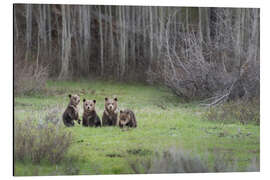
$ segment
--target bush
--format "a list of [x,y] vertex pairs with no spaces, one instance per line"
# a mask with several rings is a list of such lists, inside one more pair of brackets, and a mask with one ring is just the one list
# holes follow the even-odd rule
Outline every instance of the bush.
[[185,173],[204,172],[208,172],[208,169],[206,165],[200,160],[199,156],[193,157],[190,156],[181,151],[177,151],[173,149],[164,152],[163,153],[161,157],[156,157],[153,162],[151,167],[148,171],[148,173]]
[[20,48],[18,48],[22,50],[16,50],[14,53],[14,92],[16,95],[21,94],[27,94],[32,93],[43,90],[45,88],[46,82],[48,78],[48,67],[42,66],[43,65],[38,65],[35,63],[31,63],[32,59],[30,58],[24,61],[25,57],[24,50]]
[[214,121],[219,121],[224,123],[229,122],[239,122],[243,124],[252,123],[259,125],[260,123],[260,103],[259,98],[255,98],[253,99],[248,101],[228,102],[222,105],[215,107],[210,107],[208,111],[205,112],[204,116],[207,120]]
[[21,160],[19,161],[29,160],[34,163],[38,163],[42,160],[47,160],[52,163],[57,163],[62,160],[64,156],[72,142],[72,138],[71,134],[62,124],[56,125],[49,121],[40,121],[44,123],[42,123],[32,120],[34,119],[28,118],[25,120],[20,120],[15,118],[14,139],[14,156],[15,160]]
[[14,92],[16,95],[21,94],[28,94],[40,91],[44,89],[48,78],[48,72],[46,67],[43,67],[41,66],[37,68],[36,69],[34,65],[23,65],[15,64],[14,67]]
[[[132,170],[136,173],[192,173],[215,172],[234,172],[239,171],[236,161],[230,162],[223,157],[226,157],[219,154],[215,154],[215,159],[213,165],[207,164],[207,157],[202,157],[202,158],[198,155],[192,156],[181,149],[172,148],[167,151],[165,151],[160,155],[158,152],[151,160],[141,161],[137,160],[127,161]],[[259,171],[259,164],[255,159],[247,166],[246,171]]]

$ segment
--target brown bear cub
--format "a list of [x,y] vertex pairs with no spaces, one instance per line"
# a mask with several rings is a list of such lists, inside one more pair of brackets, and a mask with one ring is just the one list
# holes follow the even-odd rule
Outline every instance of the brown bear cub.
[[79,125],[80,123],[79,114],[78,107],[77,107],[80,101],[80,97],[77,95],[76,94],[74,95],[69,94],[70,101],[66,109],[63,114],[62,119],[63,117],[63,122],[67,127],[74,126],[74,120],[78,121]]
[[120,128],[123,128],[125,126],[133,128],[136,128],[137,127],[137,123],[135,115],[136,114],[132,113],[134,112],[128,109],[124,110],[120,110],[119,121],[118,123]]
[[110,99],[106,97],[105,100],[105,110],[104,110],[102,118],[102,122],[103,126],[115,126],[117,123],[117,118],[118,114],[117,109],[117,98],[115,97],[114,99]]
[[83,99],[83,106],[84,110],[83,115],[83,126],[89,126],[94,127],[92,126],[99,127],[97,126],[101,127],[101,123],[100,119],[95,110],[95,108],[96,100],[89,100]]

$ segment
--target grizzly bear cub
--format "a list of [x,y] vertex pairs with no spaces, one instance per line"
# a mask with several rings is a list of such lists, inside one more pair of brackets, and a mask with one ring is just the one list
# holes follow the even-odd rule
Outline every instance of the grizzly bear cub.
[[74,126],[74,120],[78,121],[79,125],[81,120],[79,118],[78,107],[77,107],[80,101],[80,97],[77,95],[76,94],[74,95],[69,94],[70,101],[66,109],[63,114],[62,119],[63,117],[63,122],[67,127]]
[[106,97],[105,100],[105,107],[102,118],[102,122],[103,126],[115,126],[117,123],[117,118],[118,114],[117,109],[117,98],[115,97],[114,99],[110,99]]
[[118,123],[121,129],[122,128],[125,126],[133,128],[136,128],[137,127],[137,123],[135,115],[136,114],[132,113],[134,112],[128,109],[124,110],[120,110],[119,121]]
[[83,99],[83,106],[84,110],[83,115],[83,126],[89,126],[94,127],[92,126],[99,127],[97,126],[101,127],[101,123],[100,119],[95,110],[95,108],[96,100],[89,100]]

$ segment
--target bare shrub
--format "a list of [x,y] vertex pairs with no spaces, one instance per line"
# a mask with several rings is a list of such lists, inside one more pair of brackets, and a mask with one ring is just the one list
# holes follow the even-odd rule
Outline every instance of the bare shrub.
[[42,160],[47,160],[52,163],[57,163],[63,159],[68,149],[71,144],[72,139],[71,132],[65,129],[63,126],[59,125],[57,126],[50,122],[42,123],[38,122],[31,118],[27,118],[26,120],[22,120],[15,118],[14,137],[14,156],[15,160],[19,160],[23,161],[26,160],[30,160],[35,163],[39,163]]
[[248,101],[237,101],[235,102],[231,101],[215,107],[211,107],[205,112],[203,116],[208,120],[213,121],[217,121],[225,123],[240,122],[243,124],[251,123],[259,125],[260,123],[260,103],[259,98],[254,98]]
[[154,159],[151,167],[148,171],[148,173],[182,173],[207,172],[208,170],[207,166],[200,160],[199,156],[193,157],[189,156],[191,155],[186,154],[182,151],[176,151],[176,149],[171,149],[169,150],[164,152],[161,156]]
[[45,123],[47,123],[47,124],[51,123],[55,125],[60,125],[61,121],[61,117],[62,111],[61,111],[62,109],[56,106],[56,107],[53,108],[48,110],[46,115],[45,118]]
[[[237,161],[230,162],[226,160],[225,156],[219,154],[215,154],[214,164],[212,165],[207,162],[208,156],[201,157],[198,155],[193,156],[187,153],[181,149],[175,148],[170,148],[169,150],[165,151],[161,154],[157,153],[151,160],[147,160],[141,161],[137,159],[128,161],[130,168],[136,173],[193,173],[216,172],[236,172],[240,170],[237,165]],[[259,163],[255,159],[250,162],[245,171],[259,171]]]
[[46,82],[48,78],[48,67],[45,67],[41,65],[37,65],[37,64],[25,61],[23,61],[24,57],[23,50],[17,50],[14,55],[14,92],[16,95],[21,94],[27,94],[37,92],[42,90],[45,88]]
[[[157,69],[151,68],[155,72],[148,73],[148,78],[152,81],[156,79],[163,79],[164,84],[168,86],[175,94],[188,100],[197,99],[202,99],[212,97],[212,101],[208,105],[216,105],[228,100],[234,100],[245,97],[250,98],[259,95],[260,78],[259,73],[259,9],[240,9],[214,8],[210,10],[215,12],[215,20],[206,18],[210,23],[207,31],[201,26],[191,25],[187,28],[187,24],[176,23],[178,11],[171,13],[166,21],[166,25],[163,31],[163,38],[161,51],[162,55],[159,61],[155,62],[160,64]],[[199,23],[203,17],[199,16]],[[179,31],[174,31],[176,27]],[[205,34],[209,34],[207,37]]]
[[249,172],[256,172],[260,171],[260,165],[257,159],[255,158],[253,159],[252,159],[251,163],[248,165],[247,170]]
[[41,67],[41,66],[37,68],[33,65],[23,65],[16,63],[14,65],[14,93],[17,94],[25,94],[34,93],[43,90],[45,87],[48,76],[48,72],[46,67]]

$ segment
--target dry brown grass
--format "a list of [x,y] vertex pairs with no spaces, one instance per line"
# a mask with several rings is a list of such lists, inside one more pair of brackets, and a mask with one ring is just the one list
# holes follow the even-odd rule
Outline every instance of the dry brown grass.
[[46,121],[38,122],[31,118],[26,118],[26,120],[15,119],[15,124],[14,133],[15,131],[14,140],[14,156],[15,160],[23,161],[28,160],[32,161],[34,163],[39,163],[43,160],[47,160],[51,163],[57,163],[63,159],[67,151],[71,144],[72,140],[71,132],[64,128],[60,123],[57,125],[51,122],[51,120],[46,119]]
[[[148,160],[141,161],[137,159],[135,160],[129,160],[128,163],[131,169],[136,173],[194,173],[218,172],[235,172],[239,171],[238,165],[236,160],[232,162],[228,162],[225,158],[226,157],[219,154],[215,154],[214,162],[213,166],[207,162],[208,157],[201,157],[198,155],[192,155],[178,148],[170,148],[170,149],[161,153],[156,153],[152,159]],[[256,159],[253,159],[248,165],[244,171],[255,172],[260,170],[259,163]]]
[[34,93],[42,90],[45,88],[46,82],[48,78],[48,71],[46,67],[41,67],[41,66],[37,68],[33,65],[27,65],[15,64],[14,67],[14,92],[16,95],[19,94],[25,94]]
[[46,82],[48,78],[48,67],[46,66],[36,64],[38,63],[33,63],[31,58],[24,60],[22,59],[25,59],[23,50],[16,50],[14,54],[14,91],[15,95],[22,94],[28,94],[43,90],[45,88]]
[[247,101],[229,102],[222,105],[215,107],[211,107],[205,114],[204,112],[204,116],[207,120],[214,121],[219,121],[225,123],[239,122],[243,124],[252,123],[259,125],[260,123],[260,102],[259,98],[254,98],[254,99]]

